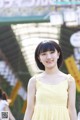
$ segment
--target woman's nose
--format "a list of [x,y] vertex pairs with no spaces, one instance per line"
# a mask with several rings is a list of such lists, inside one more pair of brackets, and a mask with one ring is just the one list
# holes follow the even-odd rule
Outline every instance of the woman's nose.
[[47,57],[48,59],[52,57],[51,56],[50,54],[47,54]]

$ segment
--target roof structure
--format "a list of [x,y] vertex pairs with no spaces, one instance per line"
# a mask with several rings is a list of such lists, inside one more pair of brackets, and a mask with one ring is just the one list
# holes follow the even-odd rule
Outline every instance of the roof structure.
[[6,61],[6,62],[11,68],[16,77],[18,77],[19,80],[28,82],[28,80],[30,77],[30,72],[29,74],[28,69],[23,56],[18,42],[16,39],[15,35],[12,30],[11,27],[12,26],[7,26],[3,25],[5,26],[0,26],[0,48],[1,52],[0,59]]

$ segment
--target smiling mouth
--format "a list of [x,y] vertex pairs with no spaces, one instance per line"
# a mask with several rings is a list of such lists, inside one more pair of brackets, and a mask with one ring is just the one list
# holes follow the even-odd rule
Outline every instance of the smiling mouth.
[[52,63],[54,61],[46,61],[46,63]]

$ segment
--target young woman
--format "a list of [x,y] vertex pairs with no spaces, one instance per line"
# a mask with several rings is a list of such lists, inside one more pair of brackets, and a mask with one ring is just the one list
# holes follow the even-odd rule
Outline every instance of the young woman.
[[52,41],[42,41],[37,47],[35,51],[35,60],[39,69],[43,70],[43,72],[38,75],[33,76],[29,81],[28,88],[27,105],[26,111],[25,113],[24,120],[77,120],[76,108],[75,107],[76,89],[75,81],[73,77],[69,74],[68,75],[60,71],[59,68],[61,66],[62,62],[62,52],[60,47],[56,42]]
[[[9,120],[15,120],[14,116],[13,116],[9,107],[9,105],[7,99],[7,95],[0,87],[0,113],[2,111],[6,112],[5,111],[9,112]],[[2,119],[1,117],[0,119]]]

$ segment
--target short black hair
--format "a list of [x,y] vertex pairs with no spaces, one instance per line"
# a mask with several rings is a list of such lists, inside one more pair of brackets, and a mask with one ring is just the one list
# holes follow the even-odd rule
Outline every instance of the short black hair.
[[57,62],[58,68],[62,65],[63,60],[62,51],[60,45],[55,42],[56,41],[51,40],[47,41],[47,40],[40,42],[36,48],[35,53],[35,59],[36,63],[40,70],[45,70],[45,69],[44,65],[40,62],[39,57],[40,53],[48,51],[53,51],[57,50],[58,53],[60,53],[59,58]]

